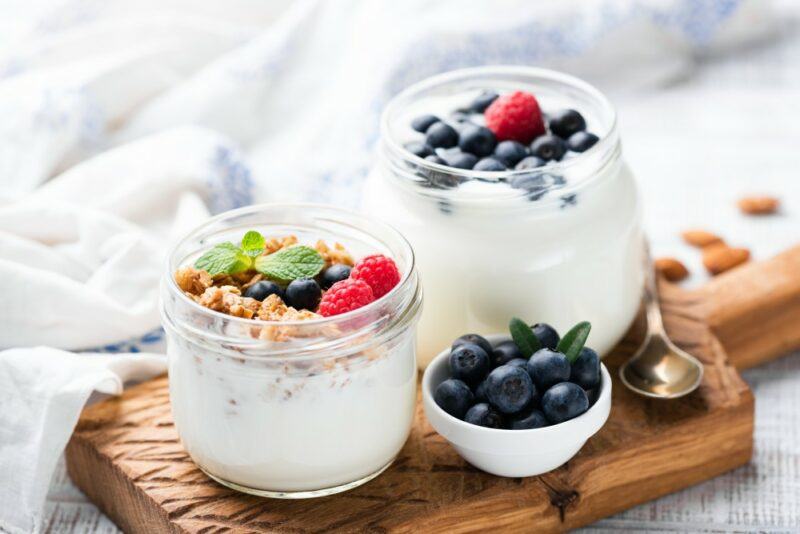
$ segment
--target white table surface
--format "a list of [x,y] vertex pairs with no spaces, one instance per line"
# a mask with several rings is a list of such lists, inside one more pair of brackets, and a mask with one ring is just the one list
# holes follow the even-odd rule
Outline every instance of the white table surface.
[[[800,240],[800,34],[797,30],[799,17],[788,17],[781,38],[731,56],[698,58],[697,71],[684,81],[646,96],[617,98],[626,156],[640,180],[645,204],[645,223],[656,254],[677,255],[696,273],[701,272],[698,254],[679,242],[678,231],[697,225],[721,233],[730,242],[751,248],[756,259],[765,258]],[[662,532],[667,531],[722,532],[757,531],[781,532],[800,531],[800,352],[743,374],[756,396],[755,453],[751,464],[702,484],[637,507],[587,527],[586,532]],[[61,464],[54,478],[47,504],[48,532],[118,532],[113,523],[101,513],[71,484]],[[735,198],[754,191],[778,195],[785,205],[781,216],[755,220],[741,216],[735,208]],[[689,284],[701,284],[705,277],[695,274]]]

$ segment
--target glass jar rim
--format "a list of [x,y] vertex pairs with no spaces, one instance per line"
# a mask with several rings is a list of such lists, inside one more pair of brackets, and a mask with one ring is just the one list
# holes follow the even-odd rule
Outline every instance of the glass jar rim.
[[[329,205],[312,203],[262,203],[224,212],[209,219],[176,241],[170,250],[166,263],[166,271],[162,283],[170,295],[176,296],[189,308],[209,318],[223,320],[246,327],[271,327],[318,328],[328,325],[334,325],[369,317],[377,310],[394,299],[411,286],[415,293],[419,292],[419,284],[416,273],[416,261],[413,249],[405,237],[391,225],[353,211]],[[305,320],[279,321],[237,317],[202,306],[186,295],[177,284],[174,274],[188,255],[177,257],[182,249],[191,242],[201,238],[221,223],[237,217],[257,213],[266,209],[280,209],[315,210],[337,215],[343,219],[359,221],[366,224],[371,228],[380,228],[392,236],[402,249],[407,258],[407,266],[401,274],[401,280],[391,291],[365,306],[339,315]],[[403,304],[407,307],[413,305],[413,300],[400,299],[398,313],[404,313]],[[370,236],[374,234],[362,231]],[[243,340],[237,336],[234,340]]]
[[[621,153],[617,114],[607,97],[594,86],[577,77],[554,70],[534,67],[507,65],[496,65],[459,69],[439,74],[422,80],[408,87],[393,97],[382,113],[380,131],[383,148],[389,158],[409,162],[423,171],[470,181],[477,181],[494,183],[507,182],[514,178],[536,174],[559,174],[583,165],[593,158],[598,160],[597,167],[602,168]],[[531,169],[511,169],[504,171],[481,171],[458,169],[427,160],[412,153],[405,148],[402,142],[394,137],[391,130],[392,118],[396,113],[422,93],[432,89],[467,80],[489,77],[526,77],[528,82],[551,82],[577,90],[589,97],[608,119],[607,131],[591,148],[568,159],[548,162],[543,166]],[[564,193],[570,193],[582,189],[594,180],[600,173],[594,173],[588,177],[558,191]],[[425,194],[429,196],[453,201],[450,189],[426,189]],[[495,197],[469,198],[470,202],[493,202]],[[524,197],[528,194],[521,189],[518,197]]]

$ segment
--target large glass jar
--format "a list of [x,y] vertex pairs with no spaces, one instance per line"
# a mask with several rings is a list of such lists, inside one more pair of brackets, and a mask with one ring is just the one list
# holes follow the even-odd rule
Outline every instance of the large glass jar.
[[[412,243],[426,292],[426,307],[419,326],[418,361],[423,367],[455,338],[469,332],[488,333],[506,331],[508,319],[513,316],[552,324],[562,333],[578,321],[589,320],[593,326],[589,343],[603,355],[624,335],[638,310],[644,278],[643,241],[640,219],[640,202],[634,177],[623,161],[615,113],[607,99],[593,87],[576,78],[552,71],[522,67],[489,67],[448,72],[416,84],[395,97],[382,114],[380,158],[365,185],[364,209],[398,228]],[[485,172],[455,169],[414,156],[403,144],[423,137],[409,127],[413,117],[431,113],[450,121],[459,129],[459,118],[447,119],[447,115],[485,90],[501,92],[519,90],[534,93],[545,113],[566,108],[577,109],[600,140],[588,150],[534,169]]]
[[[405,238],[384,224],[347,211],[315,205],[262,205],[232,211],[214,218],[183,239],[171,253],[162,286],[162,320],[167,333],[170,396],[174,421],[183,444],[195,463],[212,478],[234,489],[264,496],[293,498],[325,495],[352,488],[375,477],[391,463],[407,439],[413,419],[416,397],[415,330],[422,299],[412,251]],[[378,252],[395,258],[403,279],[390,293],[362,308],[330,318],[290,322],[273,322],[233,317],[198,305],[181,291],[172,275],[178,267],[191,263],[204,251],[218,242],[236,241],[251,228],[267,236],[297,235],[301,243],[314,243],[317,239],[343,243],[356,258]]]

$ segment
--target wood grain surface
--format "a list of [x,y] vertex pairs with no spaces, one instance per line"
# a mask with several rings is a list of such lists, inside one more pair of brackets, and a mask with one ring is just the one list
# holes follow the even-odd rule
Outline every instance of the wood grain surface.
[[[681,400],[667,402],[641,398],[624,389],[616,378],[616,368],[638,345],[642,325],[635,325],[620,346],[605,360],[615,381],[612,410],[608,423],[566,466],[542,476],[524,479],[507,479],[487,475],[467,465],[427,423],[419,406],[410,439],[393,466],[382,475],[362,487],[340,495],[308,501],[267,500],[238,494],[213,482],[197,469],[183,450],[171,419],[166,376],[129,389],[123,396],[100,403],[85,410],[66,452],[68,471],[75,483],[126,532],[278,532],[383,531],[468,532],[500,528],[503,532],[558,531],[583,525],[746,464],[752,453],[753,397],[726,356],[725,347],[744,365],[753,365],[799,345],[797,334],[787,327],[786,312],[800,318],[800,284],[785,270],[797,267],[800,247],[773,260],[728,273],[701,290],[686,292],[662,283],[661,292],[666,327],[675,341],[701,359],[707,368],[700,390]],[[752,338],[771,338],[747,352],[737,348],[736,342]],[[749,320],[753,315],[766,317],[777,334],[764,337],[763,324]],[[780,288],[753,280],[764,273],[776,278]]]

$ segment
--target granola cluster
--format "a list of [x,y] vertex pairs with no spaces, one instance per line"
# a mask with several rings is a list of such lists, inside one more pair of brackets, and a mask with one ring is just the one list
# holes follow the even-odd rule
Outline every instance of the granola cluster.
[[[208,272],[189,266],[185,266],[178,269],[174,275],[176,282],[182,291],[200,305],[215,311],[242,318],[255,318],[268,321],[295,321],[321,318],[318,314],[308,310],[299,310],[287,305],[276,295],[271,295],[262,302],[242,295],[251,287],[265,278],[262,274],[251,271],[234,274],[220,274],[212,277]],[[341,264],[353,266],[354,261],[351,255],[342,244],[336,243],[331,247],[324,240],[318,240],[314,247],[320,254],[325,262],[326,268],[333,264]],[[297,235],[266,238],[264,256],[298,244]]]
[[323,240],[319,240],[314,247],[320,254],[325,262],[326,268],[333,264],[343,264],[351,267],[354,265],[354,261],[351,255],[341,243],[335,243],[333,248],[330,248]]

